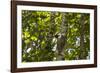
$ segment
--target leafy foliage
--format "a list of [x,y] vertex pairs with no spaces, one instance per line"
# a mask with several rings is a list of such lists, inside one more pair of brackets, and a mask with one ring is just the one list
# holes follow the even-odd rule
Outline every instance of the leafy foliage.
[[[85,59],[89,59],[90,43],[89,39],[90,35],[90,16],[88,13],[80,13],[62,12],[52,12],[42,11],[38,11],[22,10],[22,62],[32,62],[49,61],[66,60],[76,60]],[[85,32],[83,34],[82,36],[82,32]],[[80,57],[81,53],[83,55]],[[84,47],[81,46],[84,45]],[[83,42],[82,40],[83,38]],[[82,30],[83,28],[83,31]]]

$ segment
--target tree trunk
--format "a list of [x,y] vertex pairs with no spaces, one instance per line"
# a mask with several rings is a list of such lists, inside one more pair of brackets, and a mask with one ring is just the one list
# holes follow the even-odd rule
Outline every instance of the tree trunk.
[[85,50],[84,45],[84,33],[85,29],[84,26],[85,28],[84,22],[85,22],[84,18],[84,14],[81,14],[80,25],[80,52],[79,59],[85,59],[85,56],[84,55],[85,53],[84,48]]
[[57,49],[58,53],[57,60],[63,60],[64,58],[64,50],[66,43],[66,36],[67,32],[67,28],[66,24],[67,26],[65,15],[65,13],[62,13],[62,20],[61,27],[58,39],[57,40]]

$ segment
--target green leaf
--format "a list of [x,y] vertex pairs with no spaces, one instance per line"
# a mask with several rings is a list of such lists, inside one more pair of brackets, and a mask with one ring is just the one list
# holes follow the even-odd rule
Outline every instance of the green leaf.
[[25,43],[27,44],[31,41],[28,39],[24,41],[26,42]]
[[31,37],[30,36],[29,32],[24,32],[24,34],[25,38]]
[[33,36],[30,38],[35,41],[37,41],[37,37]]

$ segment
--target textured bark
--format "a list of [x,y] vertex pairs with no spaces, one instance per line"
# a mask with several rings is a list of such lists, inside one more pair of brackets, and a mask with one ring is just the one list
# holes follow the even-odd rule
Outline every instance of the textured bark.
[[[55,17],[55,12],[51,12],[51,23],[50,30],[54,30],[55,29],[54,24],[55,26],[55,20],[53,19],[55,19],[54,15]],[[53,34],[54,36],[53,32],[50,32],[50,37],[53,38]]]
[[81,25],[80,28],[81,28],[80,31],[80,52],[79,59],[85,59],[85,53],[84,48],[85,50],[84,45],[84,35],[85,27],[84,29],[85,25],[84,24],[85,20],[84,17],[85,19],[84,14],[81,14],[80,25]]
[[66,36],[67,32],[66,34],[67,30],[66,23],[65,13],[62,13],[62,20],[61,27],[58,39],[57,40],[57,49],[58,53],[57,60],[63,60],[64,58],[64,50],[66,43]]

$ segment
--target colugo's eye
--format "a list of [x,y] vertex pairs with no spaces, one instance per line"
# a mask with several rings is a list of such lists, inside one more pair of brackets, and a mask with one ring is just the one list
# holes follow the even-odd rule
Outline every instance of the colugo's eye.
[[59,35],[56,34],[55,36],[57,39]]

